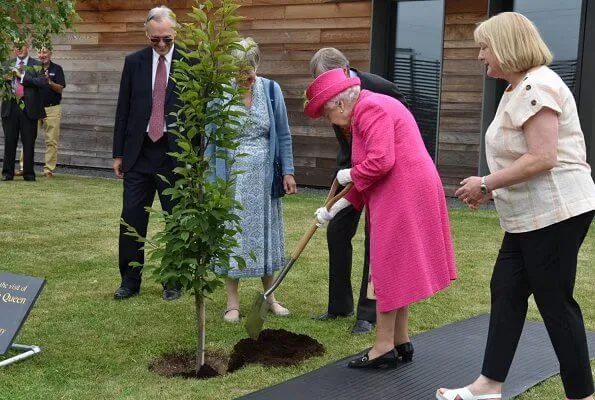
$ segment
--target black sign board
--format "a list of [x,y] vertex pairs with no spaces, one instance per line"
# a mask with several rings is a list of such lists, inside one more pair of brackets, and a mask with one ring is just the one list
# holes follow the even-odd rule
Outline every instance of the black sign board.
[[0,272],[0,355],[5,354],[11,346],[13,341],[27,317],[41,290],[45,283],[44,279]]

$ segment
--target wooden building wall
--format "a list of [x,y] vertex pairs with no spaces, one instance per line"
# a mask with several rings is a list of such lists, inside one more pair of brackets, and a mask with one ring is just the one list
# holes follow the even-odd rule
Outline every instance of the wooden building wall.
[[[258,74],[278,81],[285,95],[293,137],[297,184],[329,186],[334,168],[337,141],[326,121],[308,121],[302,113],[302,94],[311,80],[308,73],[309,60],[316,50],[322,47],[334,46],[344,51],[354,66],[368,71],[371,11],[371,1],[287,0],[241,0],[240,14],[248,17],[239,30],[242,35],[253,37],[260,45],[263,59]],[[59,164],[79,166],[111,168],[112,133],[120,76],[125,55],[147,45],[143,24],[148,10],[154,6],[164,4],[173,9],[181,22],[187,20],[186,14],[195,2],[188,0],[77,0],[77,10],[82,20],[76,24],[76,30],[56,38],[53,60],[64,67],[67,84],[63,97],[63,114],[59,156]],[[43,161],[43,141],[40,137],[37,143],[36,162]]]
[[441,95],[437,165],[448,196],[453,194],[462,178],[478,174],[480,150],[482,98],[484,66],[477,60],[478,48],[473,39],[473,32],[477,23],[486,19],[488,10],[488,0],[446,0],[443,49],[443,66],[441,86]]

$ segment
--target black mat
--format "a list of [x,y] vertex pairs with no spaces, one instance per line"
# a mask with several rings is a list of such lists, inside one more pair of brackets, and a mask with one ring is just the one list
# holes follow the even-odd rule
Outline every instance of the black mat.
[[[477,377],[480,372],[488,327],[489,316],[483,315],[425,332],[414,337],[415,354],[413,362],[399,365],[395,370],[358,370],[347,368],[346,363],[352,356],[290,380],[248,395],[241,398],[246,400],[259,399],[277,399],[282,400],[305,399],[375,399],[430,400],[435,399],[435,392],[438,387],[460,387],[468,384]],[[547,378],[559,373],[559,366],[543,323],[527,321],[504,389],[504,398],[514,397]],[[591,358],[595,357],[595,332],[588,332],[588,339]]]

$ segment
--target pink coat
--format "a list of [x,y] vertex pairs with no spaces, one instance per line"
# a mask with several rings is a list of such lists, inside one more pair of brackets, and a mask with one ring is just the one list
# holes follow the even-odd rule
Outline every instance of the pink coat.
[[365,203],[370,224],[370,269],[379,311],[388,312],[426,298],[446,287],[457,277],[448,214],[443,186],[434,164],[425,147],[414,117],[401,103],[391,97],[363,90],[352,114],[352,164],[351,175],[354,187],[345,197],[357,208],[361,208]]

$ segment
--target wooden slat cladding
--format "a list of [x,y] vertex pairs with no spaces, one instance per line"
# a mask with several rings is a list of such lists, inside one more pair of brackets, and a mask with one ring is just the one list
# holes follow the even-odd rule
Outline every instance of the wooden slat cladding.
[[[282,25],[284,29],[319,29],[323,27],[326,29],[348,29],[369,28],[370,24],[369,18],[363,17],[357,17],[355,18],[337,18],[333,19],[325,18],[314,18],[307,20],[302,19],[294,20],[284,20]],[[246,29],[279,29],[279,20],[252,20],[244,23],[248,28]]]
[[[470,14],[468,13],[487,15],[487,0],[445,0],[446,6],[445,8],[447,16],[449,15],[464,14]],[[484,17],[479,16],[480,22]]]
[[442,74],[438,153],[438,167],[448,196],[453,194],[462,178],[477,174],[479,163],[479,149],[481,130],[481,110],[484,68],[477,59],[478,48],[473,39],[473,32],[477,23],[483,21],[487,16],[487,0],[446,0],[443,52],[443,67]]
[[311,5],[313,4],[294,5],[286,6],[285,18],[290,19],[308,19],[313,17],[322,18],[353,17],[370,17],[372,3],[368,1],[360,1],[356,2],[334,2],[329,4]]
[[[296,0],[239,0],[239,13],[247,18],[240,24],[240,34],[254,38],[261,46],[262,60],[258,74],[279,81],[286,98],[293,138],[297,183],[306,185],[329,186],[333,174],[337,147],[333,132],[325,121],[310,121],[302,114],[303,92],[311,80],[308,70],[310,58],[319,48],[333,46],[343,50],[353,66],[366,71],[369,67],[369,48],[372,1]],[[187,14],[195,2],[191,0],[77,0],[77,7],[80,17],[73,30],[55,38],[54,61],[64,67],[67,84],[63,97],[63,117],[59,156],[59,164],[79,166],[111,168],[112,131],[121,70],[126,55],[147,45],[143,23],[149,8],[163,4],[173,9],[180,22],[189,21]],[[43,161],[43,139],[41,134],[37,144],[36,161]]]

